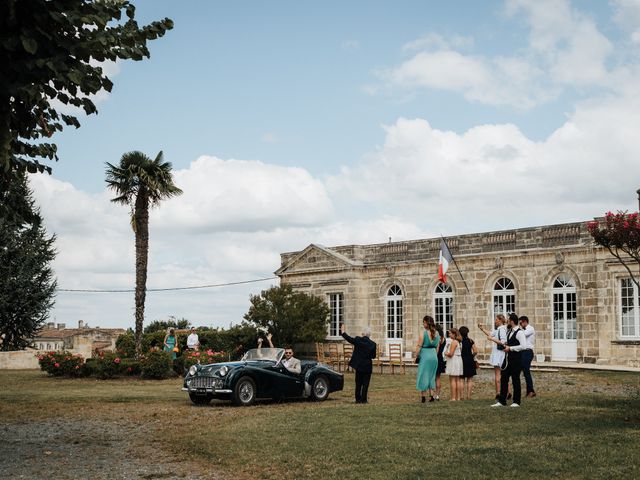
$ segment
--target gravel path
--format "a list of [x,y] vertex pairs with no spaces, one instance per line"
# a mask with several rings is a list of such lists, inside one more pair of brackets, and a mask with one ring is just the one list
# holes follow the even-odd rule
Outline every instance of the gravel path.
[[114,479],[120,480],[159,479],[216,479],[215,475],[200,471],[190,473],[191,463],[169,456],[153,443],[132,446],[128,439],[152,438],[150,426],[112,421],[108,422],[89,419],[81,420],[2,424],[0,428],[0,477],[4,479]]

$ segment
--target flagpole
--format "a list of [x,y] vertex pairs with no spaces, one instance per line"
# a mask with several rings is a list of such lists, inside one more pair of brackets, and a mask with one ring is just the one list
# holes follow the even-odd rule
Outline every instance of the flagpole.
[[441,234],[441,238],[450,254],[455,266],[463,281],[466,289],[469,294],[470,292],[467,283],[463,276],[455,259],[444,237]]

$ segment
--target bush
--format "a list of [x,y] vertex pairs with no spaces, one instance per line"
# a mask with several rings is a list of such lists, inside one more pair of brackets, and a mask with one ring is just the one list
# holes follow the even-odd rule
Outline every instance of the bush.
[[186,351],[183,356],[183,369],[189,369],[193,365],[199,363],[203,365],[207,364],[223,362],[227,360],[227,356],[224,351],[219,352],[215,352],[212,350],[208,350],[204,351]]
[[135,359],[131,358],[123,358],[121,361],[121,371],[124,375],[135,376],[140,375],[141,371],[141,365],[139,361]]
[[109,352],[100,352],[95,360],[94,368],[95,368],[94,372],[100,379],[110,379],[122,373],[122,359],[117,353]]
[[172,371],[172,359],[170,353],[159,350],[153,350],[141,357],[140,362],[141,375],[143,378],[154,379],[163,379],[169,377]]
[[135,355],[135,340],[133,332],[126,332],[118,337],[116,341],[116,351],[122,356],[120,357],[133,358]]
[[78,377],[82,375],[81,369],[85,359],[80,355],[75,355],[67,351],[60,351],[56,352],[52,351],[45,354],[39,354],[37,356],[41,370],[46,372],[51,375],[56,376]]

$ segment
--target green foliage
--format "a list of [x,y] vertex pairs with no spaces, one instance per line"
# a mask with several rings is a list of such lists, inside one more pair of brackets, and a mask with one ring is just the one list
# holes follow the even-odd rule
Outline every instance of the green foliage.
[[102,90],[111,91],[113,83],[105,74],[100,62],[129,59],[138,61],[150,56],[146,42],[161,37],[174,25],[168,18],[140,27],[135,19],[135,6],[128,0],[91,1],[3,0],[0,4],[0,62],[3,70],[0,79],[0,176],[14,170],[34,172],[51,172],[51,167],[39,163],[36,158],[58,159],[56,144],[41,141],[68,126],[80,127],[77,117],[63,112],[56,104],[68,105],[87,115],[96,113],[97,109],[90,96]]
[[97,358],[95,358],[95,362],[93,366],[95,375],[102,379],[110,379],[122,373],[123,373],[122,366],[122,359],[117,353],[111,352],[101,352]]
[[26,348],[47,319],[54,300],[56,283],[50,264],[55,257],[55,236],[47,237],[39,211],[35,206],[24,173],[12,172],[10,178],[0,175],[0,205],[4,205],[12,211],[0,209],[0,333],[6,337],[0,346],[0,350],[20,350]]
[[140,357],[141,377],[149,379],[163,379],[169,377],[172,372],[172,360],[169,352],[165,352],[158,350],[151,351],[145,355]]
[[123,357],[127,358],[131,358],[135,356],[135,344],[134,335],[132,331],[128,331],[120,336],[116,339],[115,347],[116,345],[116,351]]
[[140,361],[133,358],[122,358],[120,366],[121,366],[121,373],[125,375],[132,376],[137,376],[141,374],[141,366]]
[[[587,229],[593,238],[595,243],[606,248],[626,269],[635,283],[640,288],[638,277],[640,277],[640,215],[634,212],[629,214],[625,211],[620,211],[615,214],[611,212],[606,212],[604,222],[594,221],[587,223]],[[628,256],[637,264],[638,273],[633,272],[628,262]]]
[[67,351],[60,351],[56,352],[52,351],[47,353],[38,355],[38,360],[41,370],[53,376],[78,377],[83,375],[82,365],[84,364],[84,358],[80,355],[75,355]]
[[135,235],[136,260],[135,313],[135,349],[137,357],[143,352],[142,343],[149,243],[149,208],[159,204],[161,200],[170,198],[183,193],[173,182],[171,162],[164,162],[161,150],[153,161],[142,152],[134,151],[123,154],[118,166],[107,163],[106,176],[106,182],[109,188],[115,192],[116,196],[112,201],[131,207],[131,222]]
[[143,333],[145,334],[152,333],[158,331],[166,332],[168,328],[183,329],[188,329],[191,325],[190,321],[184,318],[178,319],[170,316],[168,320],[157,320],[153,321],[148,325],[144,329]]
[[319,341],[326,337],[329,318],[329,308],[321,298],[301,292],[294,291],[290,285],[286,284],[262,291],[260,295],[254,295],[250,297],[251,306],[244,318],[254,326],[265,328],[272,333],[274,344],[278,346],[284,346],[289,344]]

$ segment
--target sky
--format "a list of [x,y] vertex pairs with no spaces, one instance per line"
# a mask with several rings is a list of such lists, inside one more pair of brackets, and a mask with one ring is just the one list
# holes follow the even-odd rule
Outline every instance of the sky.
[[[124,153],[138,149],[153,158],[160,150],[173,166],[175,182],[185,193],[151,211],[148,289],[221,284],[271,278],[280,265],[280,253],[302,250],[312,242],[326,246],[380,243],[588,220],[610,210],[637,210],[640,181],[640,0],[627,0],[387,1],[203,1],[134,0],[140,24],[169,16],[176,28],[149,44],[151,59],[104,64],[115,88],[94,97],[100,114],[81,118],[82,127],[55,135],[60,161],[53,165],[53,175],[32,175],[30,181],[49,233],[56,234],[58,255],[53,265],[60,289],[49,320],[73,326],[81,319],[92,326],[129,328],[134,325],[133,293],[89,293],[62,291],[71,289],[126,290],[135,287],[135,253],[128,208],[112,203],[104,180],[106,162],[117,164]],[[194,325],[225,327],[239,323],[249,307],[249,296],[278,283],[273,280],[196,290],[148,292],[144,324],[173,317],[188,319]]]

